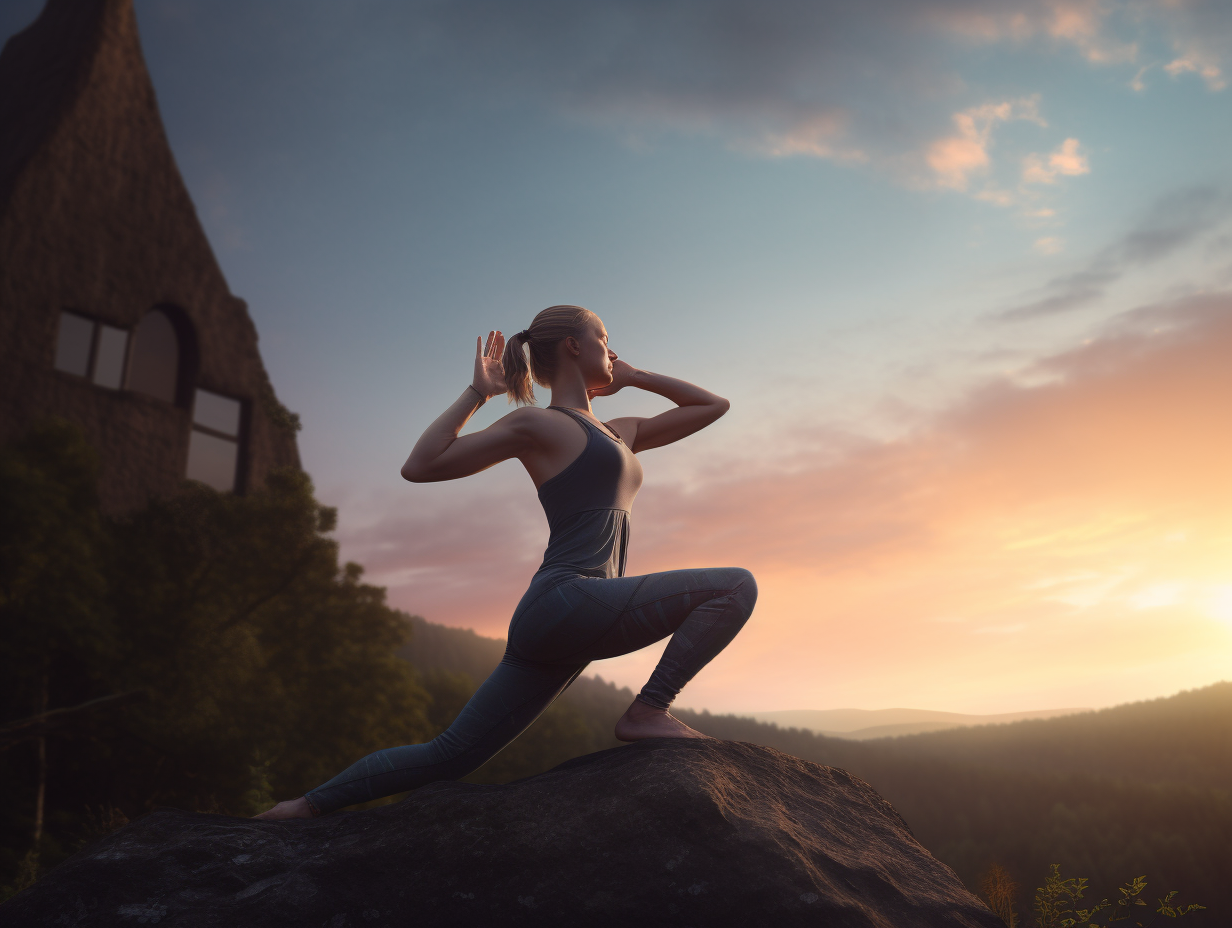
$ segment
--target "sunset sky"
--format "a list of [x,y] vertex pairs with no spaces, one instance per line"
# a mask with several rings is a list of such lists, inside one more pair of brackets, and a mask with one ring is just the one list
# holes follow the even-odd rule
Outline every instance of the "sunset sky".
[[[720,711],[901,706],[979,713],[1114,704],[1232,679],[1232,5],[1222,0],[887,0],[875,3],[694,0],[497,2],[136,0],[142,40],[174,153],[233,292],[247,300],[278,395],[304,419],[299,448],[324,502],[339,506],[341,547],[400,608],[499,637],[546,544],[547,527],[528,476],[512,461],[457,484],[409,485],[397,473],[416,436],[468,384],[476,334],[521,329],[545,305],[579,302],[603,317],[614,349],[633,365],[694,381],[731,399],[731,413],[699,437],[643,455],[647,481],[635,508],[630,572],[735,564],[755,571],[762,597],[746,631],[681,695],[681,705]],[[590,668],[636,690],[658,655],[653,649]],[[603,418],[666,409],[660,397],[622,394],[595,404]],[[5,0],[0,31],[5,38],[35,17],[42,0]],[[480,412],[478,427],[506,413],[499,399]]]

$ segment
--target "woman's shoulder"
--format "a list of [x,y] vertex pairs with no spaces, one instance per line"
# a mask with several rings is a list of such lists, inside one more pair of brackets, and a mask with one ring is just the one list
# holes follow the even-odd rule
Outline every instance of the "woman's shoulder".
[[548,408],[530,405],[522,405],[511,410],[501,419],[513,421],[533,421],[554,418],[556,414]]
[[562,417],[560,413],[547,408],[527,405],[517,407],[497,421],[507,427],[519,430],[537,430],[543,428],[551,428],[558,425]]

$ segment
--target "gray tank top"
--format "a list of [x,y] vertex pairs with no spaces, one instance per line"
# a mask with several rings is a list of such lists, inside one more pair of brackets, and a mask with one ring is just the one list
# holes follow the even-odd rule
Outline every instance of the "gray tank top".
[[549,522],[550,538],[536,580],[547,580],[549,575],[587,576],[605,578],[623,576],[626,564],[631,506],[643,479],[642,467],[634,454],[621,440],[599,427],[587,417],[569,408],[551,406],[581,423],[587,434],[586,444],[579,456],[562,471],[541,485],[537,493]]

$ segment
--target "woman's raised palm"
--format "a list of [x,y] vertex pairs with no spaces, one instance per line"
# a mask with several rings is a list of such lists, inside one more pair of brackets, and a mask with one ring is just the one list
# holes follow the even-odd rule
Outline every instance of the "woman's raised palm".
[[472,384],[486,399],[506,392],[507,388],[501,359],[505,344],[505,340],[501,331],[490,331],[485,346],[482,337],[477,338],[476,354]]

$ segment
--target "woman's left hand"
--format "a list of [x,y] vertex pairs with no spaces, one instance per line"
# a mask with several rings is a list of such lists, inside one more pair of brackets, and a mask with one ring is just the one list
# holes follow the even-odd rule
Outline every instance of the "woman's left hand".
[[633,379],[640,371],[621,359],[613,360],[612,371],[613,381],[606,386],[589,390],[588,394],[590,398],[613,395],[626,386],[633,386]]

